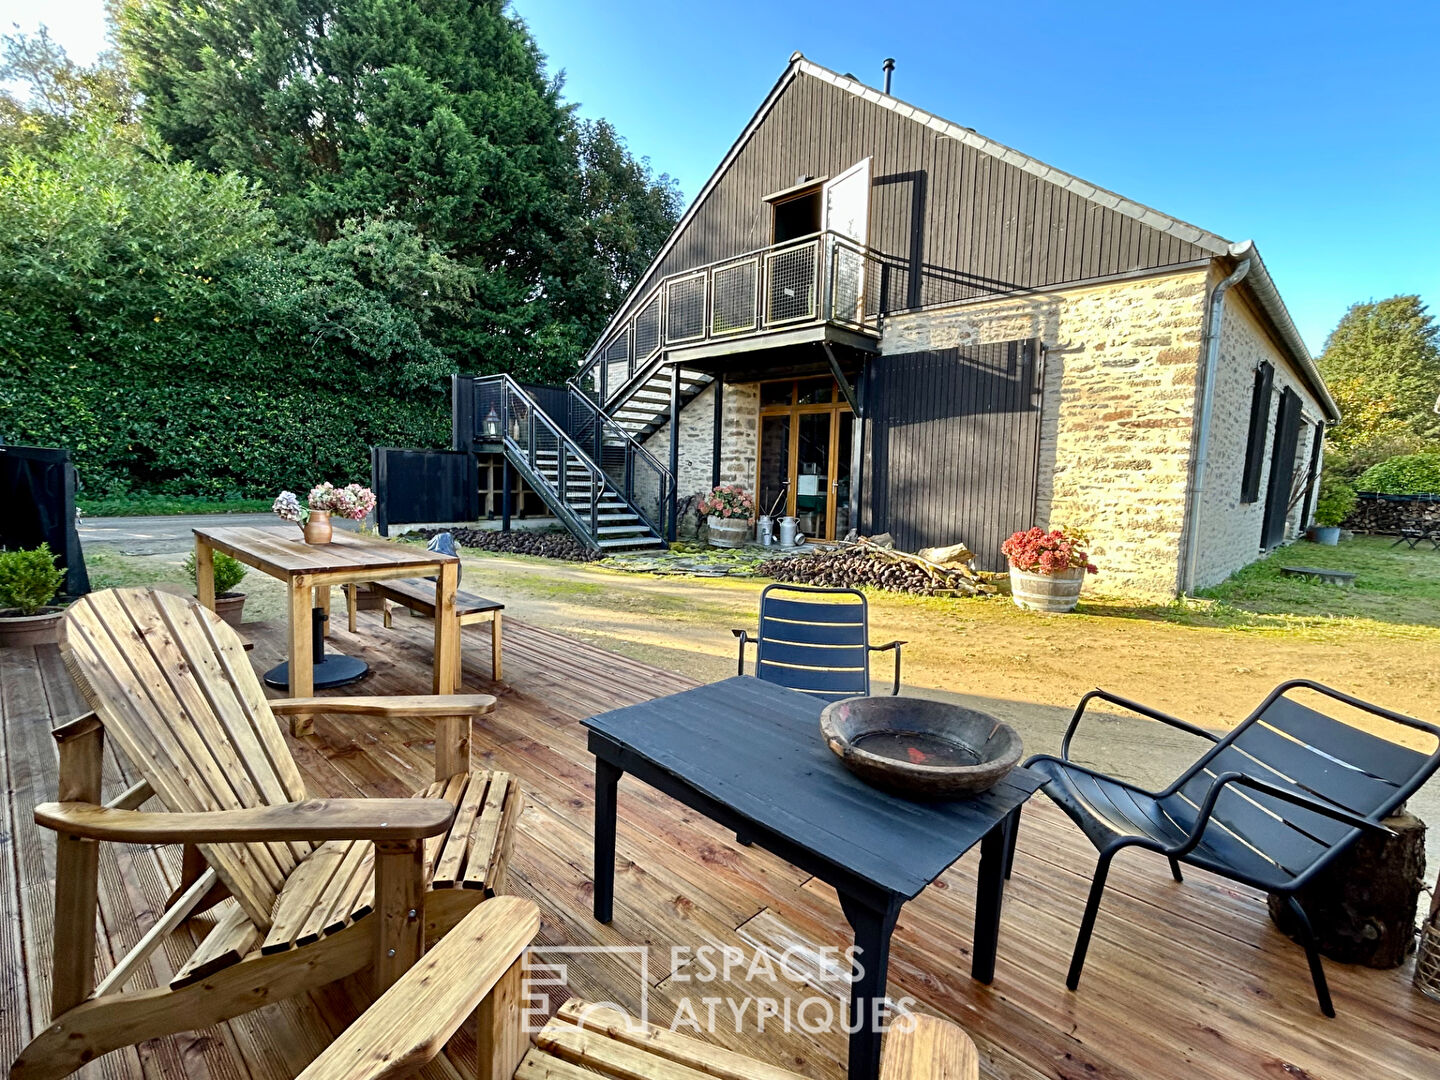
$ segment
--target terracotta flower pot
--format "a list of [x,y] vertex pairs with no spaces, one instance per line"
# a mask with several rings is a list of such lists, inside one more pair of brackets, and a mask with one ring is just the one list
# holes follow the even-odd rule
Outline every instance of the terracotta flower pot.
[[28,616],[15,614],[0,615],[0,646],[28,647],[37,645],[58,643],[60,623],[64,609],[57,607],[47,607],[37,614]]
[[726,518],[711,515],[707,518],[709,545],[722,548],[738,548],[744,546],[749,537],[750,529],[748,520],[743,518]]
[[229,592],[215,596],[215,611],[221,620],[233,627],[240,628],[242,621],[243,608],[247,595],[238,592]]
[[1072,611],[1077,605],[1086,574],[1085,568],[1072,568],[1048,574],[1035,573],[1018,569],[1011,563],[1010,578],[1012,600],[1019,607],[1049,613],[1063,613]]
[[307,543],[314,544],[327,544],[331,542],[333,537],[333,528],[331,523],[329,511],[311,510],[307,520],[303,527],[304,538]]

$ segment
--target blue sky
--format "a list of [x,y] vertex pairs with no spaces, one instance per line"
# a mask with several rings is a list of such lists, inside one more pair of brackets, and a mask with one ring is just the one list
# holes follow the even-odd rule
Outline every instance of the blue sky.
[[[656,169],[675,175],[688,199],[702,185],[797,48],[818,63],[878,84],[882,58],[896,57],[895,95],[1073,174],[1235,240],[1255,239],[1307,342],[1316,352],[1348,304],[1414,291],[1440,311],[1440,4],[1430,0],[1360,6],[1335,2],[1094,3],[961,4],[946,2],[709,3],[515,0],[552,67],[566,73],[566,94],[586,116],[605,116]],[[32,26],[40,16],[74,56],[87,59],[103,42],[102,0],[0,0],[0,25]]]

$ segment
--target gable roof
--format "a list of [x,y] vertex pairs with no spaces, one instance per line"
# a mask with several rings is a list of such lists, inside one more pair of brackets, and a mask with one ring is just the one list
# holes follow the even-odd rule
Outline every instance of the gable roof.
[[1235,245],[1221,236],[1097,186],[860,82],[810,61],[797,51],[753,116],[689,206],[592,347],[590,357],[608,340],[632,303],[654,283],[657,271],[790,85],[801,73],[887,110],[1103,208],[1125,216],[1214,257],[1252,258],[1252,280],[1245,283],[1276,331],[1278,337],[1312,385],[1332,419],[1338,419],[1338,410],[1251,240]]

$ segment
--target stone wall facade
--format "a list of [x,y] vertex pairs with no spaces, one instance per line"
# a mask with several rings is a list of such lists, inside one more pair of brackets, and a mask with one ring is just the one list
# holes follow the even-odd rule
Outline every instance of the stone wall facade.
[[[1280,399],[1286,388],[1295,390],[1302,403],[1302,424],[1293,471],[1298,483],[1308,472],[1316,424],[1322,424],[1324,415],[1317,399],[1253,310],[1241,284],[1230,290],[1224,299],[1212,410],[1208,463],[1200,503],[1195,586],[1214,585],[1261,555],[1262,529]],[[1273,390],[1268,414],[1258,498],[1249,504],[1241,501],[1255,373],[1262,360],[1274,367]],[[1304,493],[1299,491],[1287,519],[1286,536],[1293,539],[1307,523],[1299,521],[1305,505]]]
[[1174,596],[1178,579],[1178,539],[1184,522],[1207,280],[1204,268],[1146,278],[894,316],[886,321],[881,347],[884,353],[906,353],[1038,337],[1045,349],[1036,523],[1045,527],[1074,527],[1090,534],[1092,557],[1101,570],[1086,586],[1092,591],[1158,598]]
[[[759,382],[725,384],[722,402],[720,483],[740,485],[752,492],[756,478],[759,387]],[[712,467],[715,387],[713,383],[683,407],[680,414],[678,495],[681,500],[708,493],[712,487],[713,471]],[[670,424],[667,420],[642,445],[663,464],[669,464]]]

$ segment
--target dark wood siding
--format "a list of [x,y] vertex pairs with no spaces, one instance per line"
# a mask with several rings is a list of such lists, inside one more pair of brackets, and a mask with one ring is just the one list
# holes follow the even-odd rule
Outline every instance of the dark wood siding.
[[871,362],[865,385],[866,430],[861,532],[868,534],[889,532],[903,550],[963,542],[975,552],[981,569],[1003,569],[999,546],[1012,532],[1035,525],[1038,440],[1040,419],[1040,349],[1037,341],[1015,341],[972,348],[882,356]]
[[1177,264],[1204,257],[1207,252],[944,135],[916,121],[801,72],[789,84],[642,289],[666,275],[750,251],[770,244],[770,209],[763,196],[793,185],[799,176],[834,175],[867,156],[873,156],[870,245],[896,261],[885,301],[891,310]]

